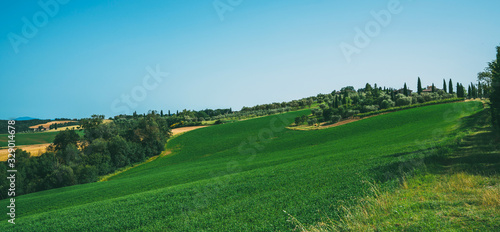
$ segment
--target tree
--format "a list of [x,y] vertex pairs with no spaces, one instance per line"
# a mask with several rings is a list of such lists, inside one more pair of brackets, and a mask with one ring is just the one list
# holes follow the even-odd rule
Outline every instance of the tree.
[[454,93],[453,90],[453,86],[452,79],[449,80],[449,86],[448,84],[449,89],[448,93],[453,94]]
[[408,96],[408,91],[406,83],[404,83],[403,94],[406,96]]
[[500,133],[500,46],[496,47],[497,51],[496,60],[489,63],[489,67],[491,71],[491,87],[490,102],[492,118],[492,122],[495,129]]
[[368,83],[366,83],[364,91],[367,93],[372,91],[372,88],[370,84]]
[[492,90],[491,86],[492,84],[493,75],[491,65],[489,62],[488,67],[485,68],[483,72],[479,72],[477,75],[477,79],[482,85],[482,87],[485,97],[489,97],[490,94]]
[[482,87],[480,82],[479,81],[477,87],[478,85],[478,98],[482,98],[483,96],[483,92]]
[[295,123],[297,126],[302,124],[307,120],[307,116],[303,115],[301,116],[296,117],[294,121],[295,121]]
[[91,141],[94,138],[99,137],[95,134],[97,134],[97,128],[102,124],[104,117],[104,115],[92,115],[91,118],[85,118],[80,120],[80,124],[83,129],[85,130],[85,134],[84,136],[87,141]]
[[339,115],[332,115],[330,118],[330,122],[332,123],[336,123],[341,120],[342,117]]
[[420,95],[422,92],[422,87],[420,77],[418,77],[417,88],[417,93]]
[[432,84],[432,92],[436,92],[436,88],[433,82]]
[[80,140],[80,136],[73,130],[66,129],[66,130],[59,132],[55,137],[53,143],[57,151],[62,150],[63,150],[70,144],[72,144],[76,146],[79,140]]
[[445,79],[443,79],[443,92],[444,90],[446,94],[447,91],[447,88]]
[[472,98],[473,95],[472,92],[470,84],[468,87],[468,95],[467,96],[468,98]]
[[309,109],[313,103],[313,100],[310,98],[309,97],[306,101],[306,104],[308,105]]

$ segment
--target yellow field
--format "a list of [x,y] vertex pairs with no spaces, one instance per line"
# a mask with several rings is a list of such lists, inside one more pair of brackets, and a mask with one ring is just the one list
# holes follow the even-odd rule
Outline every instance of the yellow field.
[[[30,153],[32,157],[33,156],[39,156],[45,152],[47,147],[52,143],[45,143],[45,144],[25,145],[15,147],[18,149],[22,149]],[[0,149],[0,161],[6,161],[8,158],[8,149]]]
[[36,129],[40,127],[40,126],[44,127],[47,131],[50,127],[50,125],[57,124],[55,123],[60,124],[61,124],[69,122],[74,122],[76,121],[71,121],[67,120],[69,121],[53,121],[42,124],[40,124],[29,127],[31,129]]

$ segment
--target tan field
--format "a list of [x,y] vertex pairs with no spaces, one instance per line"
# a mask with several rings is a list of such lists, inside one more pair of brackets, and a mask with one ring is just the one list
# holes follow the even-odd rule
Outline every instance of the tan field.
[[[45,144],[25,145],[15,147],[18,149],[22,149],[32,154],[30,155],[32,156],[39,156],[45,152],[47,147],[52,143],[45,143]],[[0,161],[6,161],[8,158],[8,149],[0,149]]]
[[47,130],[51,127],[49,126],[54,124],[58,123],[56,124],[61,124],[69,122],[75,122],[73,121],[67,120],[69,121],[53,121],[42,124],[40,124],[29,127],[31,129],[36,129],[40,127],[38,126],[42,126]]
[[176,128],[172,129],[172,134],[175,135],[179,134],[193,130],[205,127],[208,127],[206,126],[192,126],[190,127],[186,127]]
[[67,129],[73,130],[71,129],[78,130],[78,127],[81,127],[78,125],[74,125],[74,126],[58,127],[55,131],[54,129],[43,131],[46,132],[62,131],[63,131]]
[[[46,144],[25,145],[21,146],[17,146],[18,149],[22,149],[32,154],[30,155],[32,156],[38,156],[45,152],[47,147],[52,143],[44,143]],[[200,128],[207,127],[205,126],[194,126],[190,127],[185,127],[172,129],[172,134],[175,135],[181,134],[186,132]],[[8,158],[8,149],[0,149],[0,161],[6,161]],[[63,127],[63,128],[58,128],[58,132],[60,130],[59,129],[63,130],[67,127]],[[74,126],[69,126],[72,127]],[[53,131],[55,130],[50,130]]]

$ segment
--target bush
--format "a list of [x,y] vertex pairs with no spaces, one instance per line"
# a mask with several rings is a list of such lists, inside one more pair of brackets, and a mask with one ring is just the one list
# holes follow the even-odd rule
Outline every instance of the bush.
[[391,100],[383,100],[381,103],[380,107],[382,108],[380,109],[385,109],[390,108],[395,106],[395,103]]
[[332,115],[330,119],[331,124],[332,123],[336,123],[340,121],[342,117],[339,115]]
[[396,100],[396,105],[399,106],[403,106],[410,105],[412,101],[413,100],[409,97],[403,97]]
[[378,105],[365,105],[364,107],[363,105],[362,111],[365,112],[376,111],[380,108],[379,107]]

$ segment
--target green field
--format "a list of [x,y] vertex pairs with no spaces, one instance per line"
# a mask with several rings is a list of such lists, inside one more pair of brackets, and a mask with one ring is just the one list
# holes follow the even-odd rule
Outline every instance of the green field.
[[[337,218],[341,212],[339,206],[351,206],[359,198],[365,196],[371,186],[366,181],[377,181],[387,188],[397,185],[397,178],[400,172],[418,168],[419,162],[412,162],[417,158],[434,155],[433,148],[461,129],[461,118],[482,110],[482,104],[478,102],[459,103],[435,105],[395,112],[366,119],[349,124],[324,130],[296,131],[284,129],[297,116],[311,113],[306,110],[209,127],[196,130],[170,140],[167,146],[173,153],[132,169],[113,177],[109,181],[73,186],[25,195],[16,198],[16,225],[8,225],[6,213],[2,214],[1,231],[17,230],[22,231],[78,231],[82,230],[103,231],[115,230],[162,231],[176,230],[183,231],[215,230],[219,231],[289,231],[296,226],[289,221],[289,214],[306,224],[312,224],[326,218]],[[6,209],[7,199],[0,202]]]
[[[41,144],[48,143],[52,143],[55,137],[59,132],[39,132],[37,133],[23,133],[15,134],[15,145],[17,146],[26,145]],[[0,147],[4,147],[8,146],[8,134],[0,134]],[[77,131],[77,133],[81,136],[83,136],[83,132]]]
[[[52,143],[55,137],[59,132],[41,132],[37,133],[20,133],[15,135],[16,146],[25,145],[39,144],[48,143]],[[1,134],[0,137],[0,147],[4,147],[8,146],[8,134]]]

